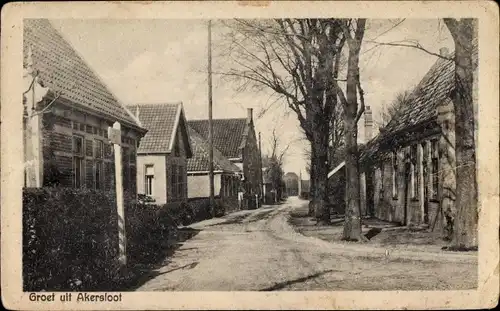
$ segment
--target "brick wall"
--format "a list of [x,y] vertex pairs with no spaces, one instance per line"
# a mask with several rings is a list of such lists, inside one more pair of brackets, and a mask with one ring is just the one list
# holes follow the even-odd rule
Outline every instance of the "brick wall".
[[[44,114],[43,121],[42,137],[43,143],[44,186],[56,185],[66,187],[73,187],[73,136],[77,135],[84,138],[83,170],[82,173],[85,179],[83,186],[90,188],[95,188],[95,165],[97,156],[96,152],[97,140],[102,141],[104,146],[102,158],[105,190],[114,190],[115,181],[114,170],[114,158],[112,145],[109,144],[107,137],[107,130],[108,124],[98,118],[84,117],[77,113],[71,114],[70,117],[63,117],[56,113]],[[136,189],[136,157],[135,155],[138,136],[135,132],[128,132],[132,136],[122,136],[122,146],[128,149],[130,153],[128,157],[129,162],[123,166],[125,171],[123,175],[129,192],[135,193]]]
[[248,189],[253,194],[260,194],[260,176],[261,172],[260,165],[260,158],[257,140],[254,128],[252,124],[248,133],[246,145],[243,151],[243,170]]

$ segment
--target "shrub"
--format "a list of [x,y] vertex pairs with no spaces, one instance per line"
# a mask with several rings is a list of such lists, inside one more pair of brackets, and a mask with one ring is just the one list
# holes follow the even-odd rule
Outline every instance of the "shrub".
[[[210,199],[205,197],[199,198],[192,198],[188,200],[188,208],[193,216],[192,222],[202,221],[208,219],[212,218],[210,207]],[[215,217],[219,217],[224,216],[227,210],[226,206],[224,202],[220,196],[215,196],[215,209],[214,211]]]
[[118,248],[117,218],[114,198],[107,193],[83,189],[57,188],[23,189],[23,286],[25,291],[86,289],[94,287],[103,280],[111,278],[116,268],[116,259]]
[[[96,290],[115,279],[118,266],[118,220],[114,193],[84,189],[60,188],[31,188],[23,190],[23,287],[25,291],[54,290]],[[167,212],[169,207],[146,203],[140,199],[125,193],[125,209],[128,262],[150,263],[164,255],[163,251],[176,233],[175,220],[178,215],[170,216],[172,211]],[[173,214],[180,214],[180,209]]]
[[126,216],[127,217],[126,226],[127,224],[128,253],[131,262],[148,263],[152,263],[159,259],[163,254],[163,250],[169,246],[168,244],[172,236],[175,232],[176,223],[169,217],[165,217],[167,205],[143,204],[131,204],[127,206]]

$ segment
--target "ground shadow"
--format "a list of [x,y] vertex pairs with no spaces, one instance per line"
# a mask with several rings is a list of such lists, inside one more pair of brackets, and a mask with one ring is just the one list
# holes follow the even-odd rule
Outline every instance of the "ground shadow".
[[185,266],[165,271],[161,273],[157,270],[171,263],[171,258],[178,249],[182,246],[184,242],[196,236],[202,230],[186,227],[177,229],[177,233],[174,241],[164,241],[155,245],[157,249],[151,249],[147,252],[130,260],[122,278],[113,281],[108,284],[104,284],[98,291],[133,291],[135,290],[151,279],[161,274],[165,274],[180,269],[192,269],[199,263],[195,262]]
[[226,219],[225,221],[213,224],[208,225],[205,227],[211,227],[215,226],[228,225],[236,224],[249,223],[256,222],[262,220],[268,219],[273,216],[270,214],[275,210],[273,209],[268,209],[270,208],[262,210],[263,211],[259,213],[253,214],[248,215],[248,214],[232,216],[227,218]]
[[369,240],[370,240],[377,235],[382,231],[382,228],[371,228],[365,235],[365,237]]
[[292,280],[289,280],[284,282],[278,283],[272,286],[259,290],[260,291],[274,291],[283,289],[291,285],[299,283],[302,283],[308,280],[316,278],[325,274],[337,271],[339,270],[337,270],[329,269],[331,270],[327,270],[320,272],[316,273],[303,277]]

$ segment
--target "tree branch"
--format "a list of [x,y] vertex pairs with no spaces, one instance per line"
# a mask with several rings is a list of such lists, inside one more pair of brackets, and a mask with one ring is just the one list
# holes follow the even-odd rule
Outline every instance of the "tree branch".
[[355,123],[357,124],[359,120],[363,114],[365,110],[364,91],[361,86],[359,75],[358,73],[358,75],[357,88],[359,93],[360,101],[361,106],[356,116]]
[[438,53],[435,53],[425,48],[417,42],[414,44],[408,44],[392,42],[380,42],[367,40],[366,42],[373,43],[377,45],[378,46],[386,46],[403,47],[414,48],[422,51],[430,55],[431,55],[447,60],[454,61],[454,59],[449,57],[443,56]]

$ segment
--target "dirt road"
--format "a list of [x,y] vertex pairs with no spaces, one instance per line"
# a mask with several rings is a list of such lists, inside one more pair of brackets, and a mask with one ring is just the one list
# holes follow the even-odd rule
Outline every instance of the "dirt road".
[[364,244],[336,244],[297,234],[288,222],[289,212],[304,202],[291,197],[284,205],[273,207],[265,207],[255,210],[237,212],[218,219],[212,219],[191,225],[189,231],[198,233],[193,237],[186,241],[164,265],[155,271],[154,276],[136,290],[143,291],[258,291],[281,290],[402,290],[471,289],[477,287],[477,257],[472,255],[448,253],[430,253],[418,251],[392,251],[388,256],[384,249]]

